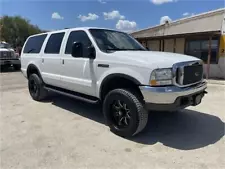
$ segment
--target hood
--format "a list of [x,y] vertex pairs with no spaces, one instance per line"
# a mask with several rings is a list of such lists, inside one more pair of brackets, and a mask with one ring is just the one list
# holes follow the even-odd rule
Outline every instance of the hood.
[[110,54],[111,55],[116,58],[120,58],[117,60],[123,60],[127,62],[128,59],[131,63],[131,64],[140,65],[140,64],[147,67],[152,66],[150,67],[161,68],[171,68],[173,64],[180,62],[191,61],[199,61],[200,59],[190,56],[181,54],[165,52],[147,51],[117,51]]

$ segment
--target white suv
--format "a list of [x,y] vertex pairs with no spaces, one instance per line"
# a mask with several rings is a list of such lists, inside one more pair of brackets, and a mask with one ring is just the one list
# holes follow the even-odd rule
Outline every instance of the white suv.
[[103,102],[103,113],[107,123],[112,132],[125,137],[132,136],[143,130],[146,125],[148,118],[148,110],[171,111],[184,108],[191,105],[198,105],[206,92],[206,83],[203,79],[203,68],[201,60],[190,56],[172,53],[148,51],[128,34],[112,30],[95,28],[74,28],[34,35],[28,38],[23,48],[21,58],[22,66],[21,70],[28,79],[29,92],[33,99],[39,101],[46,97],[49,90],[91,103]]

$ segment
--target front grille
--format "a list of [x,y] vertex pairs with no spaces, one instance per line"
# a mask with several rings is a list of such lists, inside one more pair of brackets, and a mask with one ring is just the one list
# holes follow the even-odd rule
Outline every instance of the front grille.
[[197,62],[182,62],[184,63],[179,63],[175,65],[174,66],[174,73],[175,77],[174,78],[175,84],[182,87],[183,86],[189,86],[193,84],[197,83],[201,81],[203,77],[203,65],[201,63]]
[[185,66],[184,68],[184,72],[183,85],[186,85],[196,83],[202,80],[203,70],[203,69],[202,65],[194,65],[192,66]]
[[12,52],[8,51],[0,51],[0,58],[3,59],[10,59],[14,56],[12,56]]

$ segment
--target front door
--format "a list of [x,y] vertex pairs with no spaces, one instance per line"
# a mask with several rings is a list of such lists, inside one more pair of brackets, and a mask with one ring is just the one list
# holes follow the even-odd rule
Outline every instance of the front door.
[[[62,64],[63,62],[61,77],[63,88],[77,92],[89,95],[95,96],[96,81],[95,74],[94,64],[94,60],[88,58],[87,54],[87,47],[91,46],[92,44],[88,36],[85,31],[72,31],[68,33],[68,40],[66,43],[65,50],[62,55]],[[75,42],[81,42],[83,45],[83,57],[81,58],[73,57],[71,54],[72,48],[72,44]]]

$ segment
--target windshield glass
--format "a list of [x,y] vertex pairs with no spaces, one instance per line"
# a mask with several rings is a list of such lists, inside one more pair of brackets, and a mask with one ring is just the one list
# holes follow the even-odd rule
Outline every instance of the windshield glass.
[[11,46],[7,43],[0,43],[0,48],[11,48]]
[[101,50],[106,52],[111,51],[115,51],[132,50],[146,50],[145,48],[134,39],[132,37],[125,33],[116,31],[100,29],[90,29],[90,32],[94,38],[98,46]]

